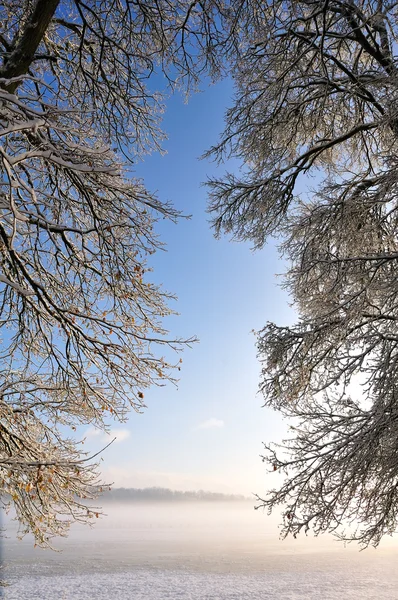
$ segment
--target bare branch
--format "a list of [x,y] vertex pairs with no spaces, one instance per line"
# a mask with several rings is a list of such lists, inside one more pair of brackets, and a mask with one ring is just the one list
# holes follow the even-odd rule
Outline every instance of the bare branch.
[[[398,346],[397,258],[398,244],[398,113],[396,107],[398,87],[396,48],[398,33],[396,3],[368,0],[329,0],[325,3],[308,0],[300,2],[273,1],[259,11],[249,2],[238,24],[239,51],[231,57],[236,87],[236,100],[226,116],[226,126],[220,142],[207,153],[221,163],[226,157],[240,158],[243,171],[210,181],[211,209],[216,234],[224,232],[262,248],[270,234],[278,236],[288,266],[284,282],[298,312],[298,323],[288,328],[269,323],[258,335],[258,350],[262,368],[261,389],[268,404],[292,420],[292,436],[278,447],[267,444],[265,459],[271,470],[286,474],[283,484],[258,502],[269,509],[284,505],[284,536],[313,528],[316,534],[329,531],[344,539],[377,546],[383,536],[395,532],[398,524],[397,418]],[[302,175],[314,175],[312,190]]]

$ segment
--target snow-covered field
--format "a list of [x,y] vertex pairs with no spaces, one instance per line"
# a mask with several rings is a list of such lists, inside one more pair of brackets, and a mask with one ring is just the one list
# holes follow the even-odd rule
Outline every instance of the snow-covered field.
[[365,571],[352,572],[347,568],[344,572],[326,573],[306,571],[299,573],[280,572],[248,575],[230,574],[201,573],[179,570],[153,570],[139,569],[118,573],[90,574],[76,576],[72,573],[54,576],[49,575],[24,575],[16,580],[6,591],[5,598],[9,600],[30,600],[34,599],[47,600],[110,600],[177,600],[181,599],[194,600],[288,600],[355,600],[372,599],[393,600],[398,598],[397,577],[386,579],[380,571],[380,579]]
[[186,507],[180,506],[112,507],[108,518],[101,520],[94,530],[74,528],[70,537],[61,544],[63,551],[58,553],[33,549],[30,541],[16,542],[10,530],[10,537],[3,545],[2,561],[5,566],[2,576],[11,584],[2,594],[6,600],[223,600],[398,600],[397,544],[391,541],[376,551],[372,549],[359,553],[355,547],[346,548],[329,540],[302,539],[295,542],[279,542],[275,527],[270,525],[265,515],[254,513],[251,508],[230,506]]

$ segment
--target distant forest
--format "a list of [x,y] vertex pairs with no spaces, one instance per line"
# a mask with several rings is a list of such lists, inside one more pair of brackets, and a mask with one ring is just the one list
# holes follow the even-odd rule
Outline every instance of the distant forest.
[[179,491],[166,488],[154,487],[141,489],[133,488],[116,488],[109,491],[105,492],[101,498],[101,502],[123,502],[127,503],[140,502],[184,502],[188,501],[213,502],[232,502],[249,500],[244,495],[231,495],[219,493],[214,493],[201,490],[197,491]]

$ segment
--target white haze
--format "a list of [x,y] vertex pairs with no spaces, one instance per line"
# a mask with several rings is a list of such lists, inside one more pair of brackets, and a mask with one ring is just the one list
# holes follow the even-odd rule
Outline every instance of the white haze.
[[25,600],[35,598],[42,600],[68,599],[119,600],[152,600],[186,598],[190,600],[261,599],[279,600],[286,599],[324,600],[358,598],[364,599],[393,600],[398,581],[395,565],[397,544],[389,539],[377,550],[370,549],[360,553],[355,545],[347,547],[326,537],[279,541],[277,520],[253,509],[253,501],[240,502],[215,502],[132,504],[109,504],[103,508],[109,515],[98,519],[94,528],[74,526],[68,539],[57,542],[60,554],[33,548],[31,540],[15,541],[15,525],[9,529],[9,538],[3,544],[3,577],[13,584],[5,591],[7,600]]

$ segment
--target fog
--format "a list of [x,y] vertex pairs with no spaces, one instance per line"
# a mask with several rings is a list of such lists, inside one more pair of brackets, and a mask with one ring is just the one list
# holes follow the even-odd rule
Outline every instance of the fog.
[[[67,567],[73,567],[73,571],[89,571],[112,572],[132,567],[169,568],[186,568],[190,570],[245,573],[275,569],[288,563],[290,570],[301,569],[308,563],[313,567],[319,562],[332,568],[347,557],[364,565],[375,558],[375,551],[371,549],[359,554],[357,546],[351,545],[347,547],[327,536],[316,538],[303,536],[283,541],[279,540],[278,519],[263,512],[254,510],[254,500],[230,502],[156,502],[147,504],[137,503],[128,504],[113,502],[103,507],[104,515],[97,519],[93,528],[81,525],[74,525],[68,538],[55,541],[58,553],[33,547],[33,540],[26,536],[22,542],[16,539],[16,523],[4,522],[8,530],[8,539],[3,541],[3,562],[10,565],[22,562],[26,564],[41,563],[43,568],[61,572]],[[393,555],[390,551],[398,549],[396,542],[389,540],[377,552],[378,557]]]
[[5,596],[6,600],[55,600],[110,600],[189,600],[320,600],[356,600],[360,597],[364,600],[390,600],[395,597],[398,584],[396,561],[397,544],[392,540],[384,542],[381,548],[359,552],[357,546],[346,547],[326,536],[315,538],[303,536],[296,540],[279,541],[278,520],[252,508],[255,501],[177,501],[168,501],[119,503],[114,501],[104,505],[105,515],[96,520],[94,528],[73,525],[69,538],[55,541],[59,552],[34,548],[32,539],[16,540],[16,523],[8,523],[8,537],[2,544],[2,562],[5,567],[0,576],[10,583]]

